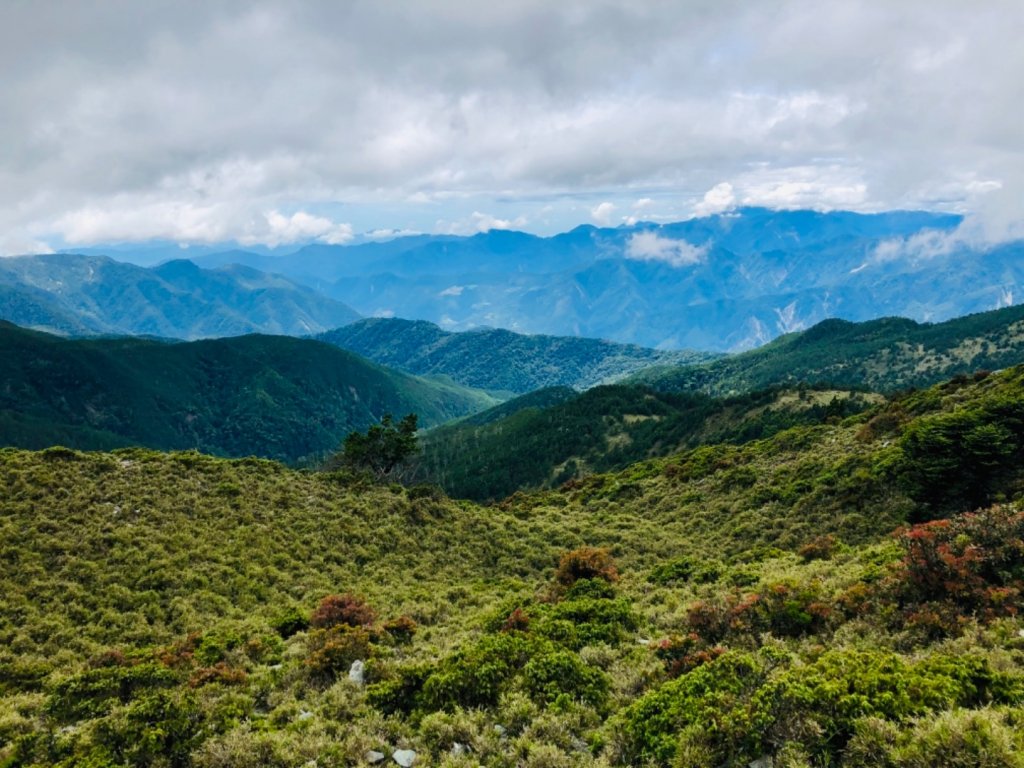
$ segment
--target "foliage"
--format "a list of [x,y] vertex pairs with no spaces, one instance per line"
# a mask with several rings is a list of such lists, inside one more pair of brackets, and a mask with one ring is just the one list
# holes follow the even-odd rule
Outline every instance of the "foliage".
[[309,623],[313,627],[323,629],[339,626],[360,627],[370,627],[376,620],[376,613],[364,600],[350,593],[340,595],[329,595],[323,598],[310,618]]
[[[907,526],[912,520],[942,512],[911,487],[908,473],[919,459],[902,437],[925,421],[960,411],[988,424],[1024,390],[1021,370],[1011,370],[902,395],[859,417],[792,429],[747,444],[711,444],[488,507],[338,473],[299,472],[268,461],[132,450],[110,453],[0,450],[0,766],[26,766],[340,766],[364,763],[368,750],[415,749],[425,764],[504,766],[743,765],[771,756],[777,766],[1019,765],[1024,727],[1024,544],[1020,500]],[[1013,498],[1023,487],[1016,457],[999,458],[988,493]],[[354,660],[364,661],[364,685],[347,676]]]
[[395,424],[391,414],[385,414],[379,424],[371,425],[365,433],[353,432],[344,439],[342,451],[338,460],[341,465],[357,470],[369,471],[379,482],[396,473],[400,465],[409,459],[417,451],[417,414],[408,414]]
[[562,586],[568,588],[573,586],[578,581],[582,579],[590,580],[599,579],[609,582],[614,582],[618,580],[619,576],[614,560],[608,550],[602,548],[584,547],[562,554],[555,572],[555,581]]

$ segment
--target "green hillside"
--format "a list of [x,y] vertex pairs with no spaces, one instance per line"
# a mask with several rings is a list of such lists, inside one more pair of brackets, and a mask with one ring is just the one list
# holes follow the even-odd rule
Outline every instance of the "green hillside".
[[887,318],[859,323],[833,319],[825,321],[801,333],[786,335],[760,348],[699,366],[650,368],[629,378],[630,383],[643,383],[665,391],[696,391],[721,395],[795,383],[825,383],[839,387],[865,388],[886,392],[930,385],[959,374],[982,370],[997,370],[1024,362],[1024,304],[989,312],[979,313],[936,324],[919,323],[901,318]]
[[271,336],[252,336],[185,343],[165,343],[140,339],[64,340],[0,322],[0,445],[40,448],[56,444],[86,449],[105,449],[139,444],[158,449],[191,449],[224,456],[256,455],[290,462],[317,457],[336,448],[347,433],[374,423],[385,413],[417,413],[426,427],[480,410],[497,402],[487,395],[445,382],[428,380],[388,370],[335,347],[315,341]]
[[517,398],[453,424],[441,426],[424,435],[416,476],[440,484],[451,496],[481,500],[501,499],[520,489],[552,487],[592,473],[620,469],[635,462],[703,444],[740,443],[769,436],[797,425],[822,423],[856,413],[881,400],[881,396],[834,390],[769,390],[723,399],[698,394],[660,393],[647,387],[613,385],[596,387],[578,395],[567,389],[547,389]]
[[451,501],[431,487],[374,486],[347,474],[298,472],[273,462],[132,449],[109,453],[0,450],[0,766],[350,766],[389,760],[394,750],[414,750],[414,766],[745,766],[756,760],[776,766],[1019,766],[1024,749],[1024,511],[1024,367],[911,393],[838,423],[796,427],[743,445],[705,446],[490,507]]
[[370,318],[321,334],[317,338],[367,357],[379,363],[419,375],[443,374],[464,385],[487,390],[520,394],[547,387],[566,386],[581,389],[613,381],[642,368],[655,364],[678,365],[702,361],[715,356],[691,351],[663,351],[587,338],[520,334],[500,329],[486,329],[452,334],[429,322],[379,318]]

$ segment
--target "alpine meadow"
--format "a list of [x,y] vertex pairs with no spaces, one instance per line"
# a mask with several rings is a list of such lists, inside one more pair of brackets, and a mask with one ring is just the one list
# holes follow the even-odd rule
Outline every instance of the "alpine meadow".
[[0,541],[0,768],[1024,768],[1024,78],[1024,7],[1017,0],[904,2],[512,0],[499,7],[467,0],[123,3],[44,0],[0,6]]

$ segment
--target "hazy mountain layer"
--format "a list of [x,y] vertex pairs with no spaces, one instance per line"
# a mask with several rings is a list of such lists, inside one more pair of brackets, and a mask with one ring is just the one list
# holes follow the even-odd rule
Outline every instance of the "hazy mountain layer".
[[779,211],[748,208],[725,214],[664,225],[640,224],[612,229],[585,226],[548,238],[516,232],[493,231],[469,237],[423,235],[349,246],[311,245],[287,256],[235,252],[200,256],[200,263],[221,264],[236,260],[290,275],[356,308],[363,314],[429,320],[450,331],[495,326],[520,332],[600,338],[658,348],[734,351],[750,348],[831,317],[860,321],[886,316],[902,316],[921,321],[935,321],[1010,305],[1024,296],[1024,243],[977,247],[957,234],[960,217],[911,211],[866,215],[843,212]]
[[0,260],[0,318],[27,327],[70,335],[128,334],[190,339],[241,335],[256,332],[302,336],[349,323],[359,317],[350,307],[285,278],[237,265],[207,271],[188,261],[172,261],[153,268],[144,268],[98,256],[55,254]]

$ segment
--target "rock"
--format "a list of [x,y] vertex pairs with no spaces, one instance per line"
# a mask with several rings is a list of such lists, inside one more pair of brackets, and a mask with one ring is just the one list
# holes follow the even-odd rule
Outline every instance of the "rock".
[[574,735],[572,737],[570,742],[573,749],[578,752],[585,753],[590,753],[590,748],[586,741]]
[[774,759],[770,754],[759,758],[749,763],[748,768],[774,768]]
[[301,710],[297,716],[296,720],[304,721],[309,719],[313,717],[313,713],[307,710]]
[[348,679],[358,685],[363,685],[365,681],[364,666],[364,662],[361,660],[355,660],[352,664],[348,673]]
[[411,768],[416,759],[417,755],[415,751],[411,750],[396,750],[392,756],[394,761],[403,768]]
[[371,764],[377,764],[385,760],[386,756],[384,753],[373,750],[368,750],[364,756],[366,761]]
[[454,742],[451,748],[450,753],[451,756],[456,757],[463,756],[469,751],[469,747],[465,745],[458,742]]
[[495,724],[493,731],[501,738],[505,737],[507,733],[507,729],[503,726],[499,724]]

